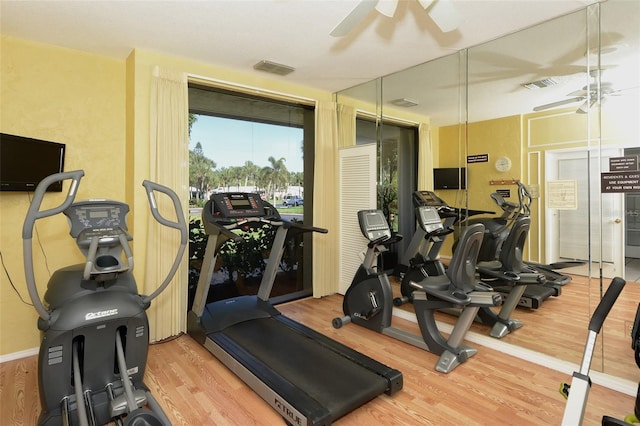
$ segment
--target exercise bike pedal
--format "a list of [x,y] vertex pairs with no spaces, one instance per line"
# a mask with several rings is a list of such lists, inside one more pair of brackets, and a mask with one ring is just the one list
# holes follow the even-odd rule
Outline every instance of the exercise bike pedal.
[[382,306],[378,306],[374,308],[367,312],[361,313],[354,313],[353,316],[363,320],[367,320],[367,321],[371,319],[377,315],[382,311]]
[[382,307],[381,306],[377,306],[364,315],[360,315],[360,317],[366,320],[369,320],[377,315],[382,311]]

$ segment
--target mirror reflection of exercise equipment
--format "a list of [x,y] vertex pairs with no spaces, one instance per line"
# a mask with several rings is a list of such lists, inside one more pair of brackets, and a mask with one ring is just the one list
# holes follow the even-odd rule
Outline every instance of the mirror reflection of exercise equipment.
[[[399,306],[411,299],[413,288],[410,281],[419,281],[430,275],[443,275],[446,269],[438,255],[445,238],[452,233],[455,227],[458,231],[472,224],[480,223],[485,226],[484,236],[479,255],[484,261],[476,263],[479,276],[486,284],[503,293],[504,301],[498,312],[488,307],[481,308],[478,313],[478,320],[491,327],[490,336],[500,338],[521,327],[522,322],[511,317],[517,305],[536,310],[547,297],[559,295],[561,291],[557,282],[563,285],[571,279],[552,270],[553,265],[542,265],[523,262],[522,255],[524,244],[528,233],[530,220],[528,216],[530,197],[523,184],[519,184],[519,204],[506,202],[499,194],[492,194],[492,198],[500,205],[504,212],[502,216],[489,218],[476,216],[494,212],[455,208],[448,205],[432,191],[416,191],[413,196],[418,226],[402,264],[406,265],[401,284],[402,297],[393,301]],[[554,278],[553,284],[548,284],[547,277]],[[448,309],[450,313],[458,313]]]
[[[422,280],[409,283],[413,287],[412,298],[421,335],[415,335],[392,326],[393,295],[391,285],[386,273],[377,271],[377,257],[387,249],[388,245],[396,243],[401,237],[392,233],[382,211],[378,210],[363,210],[357,213],[362,233],[369,242],[365,257],[343,299],[343,311],[346,316],[333,319],[333,327],[338,328],[351,322],[436,354],[441,356],[435,366],[436,371],[448,373],[477,353],[477,350],[464,344],[464,339],[480,308],[500,305],[502,301],[501,295],[475,279],[475,264],[483,234],[483,225],[469,226],[463,233],[459,250],[454,255],[446,274],[426,277]],[[462,309],[461,314],[448,338],[444,337],[438,329],[435,318],[435,311],[448,307]]]
[[[253,193],[215,193],[202,209],[202,218],[208,240],[201,272],[192,309],[188,314],[188,333],[246,383],[290,424],[313,425],[330,423],[383,393],[392,395],[403,387],[401,373],[374,360],[283,315],[268,301],[284,249],[286,237],[305,232],[327,233],[325,229],[305,225],[299,222],[290,222],[281,218],[276,208]],[[251,232],[262,227],[269,227],[276,230],[266,267],[257,295],[241,296],[206,303],[219,247],[230,238],[241,243],[242,237],[233,231]]]

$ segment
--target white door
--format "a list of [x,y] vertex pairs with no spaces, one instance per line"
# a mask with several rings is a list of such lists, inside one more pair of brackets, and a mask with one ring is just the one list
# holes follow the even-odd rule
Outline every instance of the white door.
[[[600,172],[609,171],[609,158],[622,155],[618,149],[601,153],[600,161],[592,154],[590,166],[585,152],[547,152],[547,181],[560,180],[576,180],[577,195],[577,208],[573,210],[551,209],[547,212],[548,228],[555,232],[550,233],[552,248],[549,252],[553,254],[551,261],[572,260],[591,261],[592,275],[598,276],[600,266],[604,277],[624,276],[624,245],[622,217],[623,211],[623,198],[621,194],[601,194],[600,181]],[[587,267],[570,272],[587,274]]]
[[341,148],[339,152],[340,170],[340,253],[339,276],[339,292],[344,295],[363,259],[362,253],[367,249],[368,240],[361,234],[357,214],[359,210],[376,208],[376,143],[345,148]]

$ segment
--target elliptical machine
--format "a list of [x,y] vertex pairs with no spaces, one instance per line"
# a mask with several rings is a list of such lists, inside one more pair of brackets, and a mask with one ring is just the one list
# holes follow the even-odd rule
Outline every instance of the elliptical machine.
[[[344,317],[335,318],[332,323],[336,329],[350,322],[354,323],[426,350],[440,356],[435,368],[439,372],[448,373],[477,353],[475,349],[462,343],[480,307],[499,306],[502,301],[501,295],[475,279],[475,264],[483,233],[483,226],[479,224],[468,228],[463,234],[459,251],[455,254],[446,275],[427,277],[419,282],[410,282],[414,289],[412,298],[421,336],[414,335],[391,326],[393,305],[393,297],[391,285],[386,274],[377,270],[377,259],[380,253],[387,250],[386,246],[401,240],[401,236],[392,234],[382,210],[362,210],[357,213],[362,234],[369,240],[368,248],[363,262],[356,273],[344,297],[343,304]],[[435,311],[444,308],[458,308],[463,310],[447,340],[439,331],[435,318]]]
[[[497,192],[490,194],[491,198],[503,211],[502,215],[498,217],[491,217],[469,218],[458,225],[463,226],[474,223],[484,223],[486,233],[478,259],[480,266],[484,262],[491,262],[499,259],[502,247],[516,221],[523,217],[530,217],[531,205],[533,198],[526,186],[521,182],[517,180],[517,188],[518,202],[514,203],[507,201]],[[554,296],[560,295],[560,288],[571,281],[571,276],[557,272],[557,270],[581,265],[586,262],[573,260],[544,264],[527,261],[522,262],[524,271],[544,275],[544,285],[555,290]],[[536,309],[535,302],[523,300],[521,306]],[[534,293],[541,288],[532,287]],[[457,244],[454,240],[453,250]]]
[[[22,230],[25,274],[29,295],[38,314],[38,328],[43,332],[38,361],[39,390],[42,409],[38,425],[90,425],[112,422],[121,425],[170,425],[170,421],[143,382],[147,358],[149,339],[146,311],[152,302],[169,284],[177,270],[188,240],[187,226],[178,197],[171,189],[149,181],[143,181],[153,217],[163,225],[180,231],[180,246],[168,275],[153,293],[147,296],[139,294],[132,272],[133,257],[129,243],[132,239],[125,222],[129,207],[121,202],[106,200],[74,201],[83,170],[50,175],[38,184]],[[32,236],[36,220],[64,213],[69,221],[72,235],[86,259],[85,263],[56,270],[50,278],[43,301],[39,296],[33,269]],[[66,199],[57,207],[40,211],[46,189],[50,184],[71,180]],[[154,192],[164,193],[172,199],[177,221],[168,220],[159,213]]]

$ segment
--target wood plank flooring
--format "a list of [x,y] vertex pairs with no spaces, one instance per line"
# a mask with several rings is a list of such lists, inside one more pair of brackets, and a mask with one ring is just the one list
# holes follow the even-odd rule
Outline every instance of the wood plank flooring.
[[[334,423],[340,425],[442,425],[453,424],[480,425],[559,425],[566,402],[557,391],[561,382],[571,380],[566,375],[481,346],[477,355],[447,375],[433,370],[437,356],[352,324],[335,331],[331,325],[331,319],[341,314],[342,296],[336,295],[320,299],[306,299],[278,306],[283,313],[402,372],[404,376],[404,389],[393,396],[382,395]],[[282,418],[216,359],[186,334],[169,341],[151,346],[145,382],[175,425],[284,425]],[[36,356],[0,364],[0,425],[34,425],[39,412],[36,360]],[[603,414],[622,418],[632,411],[635,398],[595,385],[591,388],[584,425],[599,425]],[[414,331],[418,327],[412,322],[394,319],[394,326]]]
[[[526,348],[577,364],[581,362],[588,330],[589,320],[597,304],[589,301],[599,300],[599,287],[595,285],[593,279],[590,286],[587,278],[582,276],[574,276],[572,281],[562,288],[562,296],[548,298],[539,309],[535,310],[517,308],[512,317],[523,322],[525,326],[502,338],[501,341]],[[635,363],[633,351],[631,347],[630,327],[633,323],[640,298],[640,282],[628,282],[607,317],[597,340],[591,367],[592,369],[636,382],[640,380],[640,370]],[[489,327],[475,322],[470,330],[488,336]],[[437,319],[445,323],[453,324],[457,318],[451,315],[437,313]],[[402,309],[413,312],[413,305],[405,304]],[[394,283],[394,292],[399,295],[399,286]],[[611,280],[606,280],[603,294]]]

